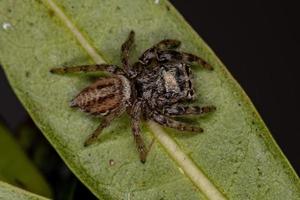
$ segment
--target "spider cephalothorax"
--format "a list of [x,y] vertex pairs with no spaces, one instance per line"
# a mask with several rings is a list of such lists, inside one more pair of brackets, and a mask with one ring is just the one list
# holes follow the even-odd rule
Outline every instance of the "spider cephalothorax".
[[140,158],[143,163],[146,161],[147,149],[140,134],[140,125],[141,119],[152,120],[164,126],[185,131],[203,132],[202,128],[181,122],[177,121],[172,117],[184,115],[201,115],[215,110],[215,106],[207,106],[203,107],[195,106],[186,106],[181,103],[195,98],[192,80],[192,76],[190,66],[193,63],[199,64],[206,69],[212,70],[211,66],[201,58],[188,53],[180,52],[173,50],[180,46],[180,41],[168,39],[162,41],[145,51],[136,63],[131,66],[128,61],[129,52],[134,40],[134,32],[131,31],[128,38],[122,46],[121,51],[123,69],[115,65],[105,64],[88,65],[51,69],[51,72],[61,74],[71,72],[82,72],[105,71],[109,72],[112,76],[104,78],[100,78],[92,84],[80,92],[71,102],[71,107],[79,107],[82,111],[90,113],[94,115],[103,115],[103,120],[99,127],[88,138],[85,142],[85,147],[95,141],[102,130],[110,124],[112,120],[127,110],[128,113],[132,119],[132,131]]

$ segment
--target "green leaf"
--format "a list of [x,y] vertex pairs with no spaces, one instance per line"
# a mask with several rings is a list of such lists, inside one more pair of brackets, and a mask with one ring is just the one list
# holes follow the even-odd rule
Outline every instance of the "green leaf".
[[21,189],[8,184],[0,181],[0,199],[11,200],[47,200],[47,198],[37,195]]
[[0,126],[0,180],[4,181],[29,191],[49,197],[51,196],[51,190],[47,183],[37,169],[27,157],[20,147],[5,127],[1,123]]
[[[0,61],[17,95],[39,127],[78,178],[88,186],[94,194],[103,199],[234,199],[300,199],[299,179],[278,147],[247,96],[210,49],[167,1],[141,0],[87,0],[83,1],[25,0],[15,4],[11,1],[0,1],[1,24],[3,28],[0,32]],[[183,43],[182,49],[201,56],[214,66],[215,70],[211,72],[195,67],[194,71],[199,97],[196,103],[217,106],[216,112],[204,118],[196,118],[206,132],[202,134],[190,134],[162,128],[153,123],[144,123],[143,136],[148,144],[154,136],[157,142],[153,146],[145,165],[140,164],[130,129],[130,120],[125,114],[102,133],[99,143],[86,148],[82,145],[87,136],[96,128],[100,121],[77,110],[71,109],[68,103],[79,91],[90,83],[90,78],[83,75],[58,76],[48,73],[53,66],[67,66],[103,62],[120,64],[120,46],[127,37],[130,30],[136,30],[136,47],[133,52],[132,60],[136,60],[138,55],[155,43],[166,38],[180,39]]]

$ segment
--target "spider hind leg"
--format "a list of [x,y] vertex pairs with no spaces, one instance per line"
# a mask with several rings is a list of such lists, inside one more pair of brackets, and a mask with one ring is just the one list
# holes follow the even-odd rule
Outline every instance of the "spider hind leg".
[[120,109],[116,111],[111,113],[104,117],[101,123],[94,132],[90,135],[88,137],[84,143],[85,148],[86,147],[90,145],[96,141],[99,135],[100,135],[104,128],[108,127],[114,119],[121,115],[124,111],[123,109]]

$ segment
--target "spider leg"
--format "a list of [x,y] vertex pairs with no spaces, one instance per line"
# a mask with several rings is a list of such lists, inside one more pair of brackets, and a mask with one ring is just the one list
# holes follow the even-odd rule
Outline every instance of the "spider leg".
[[178,40],[170,39],[166,39],[161,41],[155,45],[154,44],[154,48],[158,49],[159,50],[174,49],[178,48],[181,44],[182,43]]
[[79,66],[67,67],[53,68],[49,71],[52,73],[59,74],[71,73],[78,72],[91,72],[102,71],[106,71],[110,73],[117,74],[123,74],[122,69],[115,65],[103,64],[95,64],[93,65],[83,65]]
[[184,52],[180,52],[172,50],[164,50],[166,51],[162,51],[158,52],[158,60],[161,61],[171,61],[175,59],[176,60],[181,60],[184,62],[189,64],[196,63],[200,65],[204,68],[209,70],[213,70],[213,67],[209,64],[203,59],[202,58],[192,54]]
[[165,107],[163,110],[163,114],[166,115],[170,116],[187,115],[199,115],[201,116],[216,110],[216,107],[214,106],[206,106],[202,107],[196,106],[191,106],[177,105],[178,104],[170,106],[169,107]]
[[148,64],[152,59],[157,58],[157,52],[159,51],[171,49],[175,49],[179,47],[181,43],[180,41],[171,39],[166,39],[161,41],[152,47],[146,50],[139,59],[139,61],[143,64]]
[[163,115],[156,113],[152,113],[150,116],[151,119],[163,126],[164,126],[176,129],[183,131],[199,132],[203,132],[203,129],[200,127],[193,126],[189,124],[182,122],[177,121],[164,115]]
[[130,70],[129,60],[129,56],[130,50],[134,42],[134,38],[135,34],[134,31],[131,31],[129,34],[129,35],[126,41],[122,44],[121,49],[121,56],[123,68],[127,74],[129,74],[131,69]]
[[111,113],[104,117],[101,123],[97,128],[86,140],[84,144],[85,147],[88,146],[96,141],[98,137],[104,128],[105,128],[110,125],[113,120],[114,119],[121,115],[124,111],[124,109],[119,109]]
[[141,130],[140,129],[141,111],[141,102],[135,102],[132,109],[131,113],[132,119],[132,131],[136,145],[137,151],[139,152],[140,160],[143,164],[144,162],[145,164],[148,151],[142,138],[140,134]]

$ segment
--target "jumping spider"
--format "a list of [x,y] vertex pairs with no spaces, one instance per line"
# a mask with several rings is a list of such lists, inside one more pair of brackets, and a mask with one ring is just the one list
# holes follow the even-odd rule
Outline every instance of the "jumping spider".
[[163,40],[158,43],[144,52],[136,63],[132,65],[129,64],[129,53],[134,41],[134,33],[132,30],[127,39],[121,47],[122,68],[115,65],[107,64],[99,64],[57,68],[51,69],[51,73],[62,74],[72,72],[86,72],[105,71],[109,72],[112,76],[100,78],[92,84],[80,92],[70,103],[70,107],[78,107],[83,111],[97,116],[101,115],[104,116],[102,122],[99,126],[87,139],[83,145],[87,146],[94,142],[105,127],[109,126],[112,121],[126,110],[132,119],[131,123],[132,131],[141,162],[145,163],[148,151],[140,134],[140,123],[142,118],[152,120],[163,126],[177,129],[182,131],[203,132],[202,128],[193,126],[189,124],[177,121],[171,117],[186,115],[201,115],[215,110],[215,106],[207,106],[203,107],[195,106],[186,106],[179,103],[181,102],[195,99],[195,93],[193,88],[190,65],[196,63],[207,69],[212,70],[212,67],[200,57],[187,53],[175,51],[180,45],[181,41],[169,39]]

